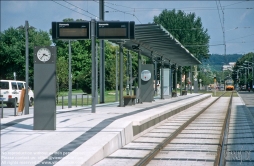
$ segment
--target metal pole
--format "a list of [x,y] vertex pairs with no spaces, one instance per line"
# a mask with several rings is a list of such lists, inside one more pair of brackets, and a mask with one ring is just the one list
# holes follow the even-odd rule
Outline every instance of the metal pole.
[[76,108],[77,106],[77,94],[76,96]]
[[246,71],[246,67],[244,67],[245,69],[245,83],[246,89],[245,87],[246,91],[248,87],[247,86],[247,80],[246,75],[247,75]]
[[128,87],[129,85],[129,50],[127,54],[127,59],[126,72],[127,78],[126,87],[126,91],[127,95],[129,95],[129,91],[130,87]]
[[138,86],[139,92],[138,103],[142,103],[141,98],[141,62],[142,64],[141,59],[141,51],[139,48],[138,57]]
[[62,109],[64,108],[64,104],[63,101],[64,103],[63,99],[63,95],[62,97]]
[[238,79],[239,80],[238,70],[236,70],[237,74],[237,89],[239,89],[238,81],[239,83]]
[[163,58],[161,55],[161,83],[160,84],[161,88],[160,92],[161,90],[161,99],[164,99],[164,69]]
[[26,45],[26,52],[25,50],[26,54],[26,79],[25,90],[26,88],[25,93],[25,115],[28,114],[29,114],[29,99],[28,92],[29,76],[29,53],[28,46],[29,48],[28,41],[28,32],[29,26],[28,21],[25,21],[25,29]]
[[157,86],[158,82],[157,77],[157,61],[155,60],[154,64],[155,62],[155,69],[153,70],[155,70],[154,74],[155,80],[155,87],[156,97],[157,95]]
[[[96,42],[96,55],[95,59],[96,67],[96,73],[95,71],[96,75],[95,73],[96,81],[95,91],[96,95],[96,103],[97,105],[99,100],[98,97],[98,79],[97,81],[98,75],[98,45]],[[101,88],[100,90],[100,97],[101,95]]]
[[[105,63],[104,46],[104,40],[100,40],[100,46],[101,50],[100,55],[100,103],[104,103],[105,102],[104,99],[105,93],[104,95],[105,87]],[[99,16],[100,21],[104,21],[104,0],[99,0]]]
[[17,114],[16,109],[16,104],[17,106],[16,101],[16,99],[14,99],[14,116],[18,115]]
[[132,97],[132,81],[133,83],[132,78],[132,56],[130,52],[129,54],[129,66],[130,64],[129,69],[129,75],[130,81],[129,82],[130,94]]
[[96,73],[96,61],[95,44],[95,40],[96,42],[95,35],[95,21],[93,18],[91,21],[91,47],[92,51],[91,49],[92,55],[92,113],[95,113],[96,111],[96,106],[95,108],[96,102],[96,80],[97,82]]
[[16,80],[16,72],[12,73],[14,74],[14,80]]
[[71,66],[71,42],[69,39],[69,84],[68,99],[68,108],[72,108],[72,81]]
[[168,64],[169,62],[169,96],[171,99],[172,95],[172,73],[171,66],[170,62],[172,61],[169,60]]
[[81,95],[82,97],[82,106],[83,108],[83,103],[84,105],[83,100],[83,94]]
[[175,83],[175,87],[176,97],[177,95],[177,65],[175,63],[175,72],[174,70],[175,76],[174,74],[175,78],[174,81],[175,79],[174,85]]
[[182,94],[182,68],[183,67],[179,66],[180,72],[180,97]]
[[192,94],[192,85],[193,81],[192,74],[192,66],[190,66],[190,94]]
[[0,107],[2,107],[1,112],[1,118],[3,118],[3,98],[1,104],[2,102],[2,106]]
[[115,79],[116,83],[116,87],[115,98],[116,103],[118,100],[118,57],[117,53],[118,53],[116,50],[116,81]]
[[252,89],[254,93],[254,55],[253,53],[252,62]]
[[121,107],[125,106],[123,104],[123,47],[121,42],[119,49],[120,57],[120,63],[119,68],[120,66],[120,72],[119,70],[120,74],[120,79],[119,83],[120,81],[120,85],[119,100],[119,106]]

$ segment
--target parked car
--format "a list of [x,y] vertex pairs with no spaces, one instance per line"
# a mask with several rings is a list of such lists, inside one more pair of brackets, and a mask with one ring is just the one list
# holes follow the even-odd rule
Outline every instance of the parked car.
[[[3,99],[3,103],[7,105],[7,107],[14,107],[13,102],[12,103],[11,99],[15,98],[17,103],[17,105],[20,101],[20,96],[22,88],[24,88],[25,90],[26,82],[22,81],[10,80],[0,80],[0,100],[1,102]],[[30,106],[33,105],[34,99],[34,95],[33,91],[29,88],[28,94],[29,96],[29,104]]]

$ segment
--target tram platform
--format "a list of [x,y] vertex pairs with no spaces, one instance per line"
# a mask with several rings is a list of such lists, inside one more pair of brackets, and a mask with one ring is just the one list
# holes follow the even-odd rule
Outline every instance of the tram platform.
[[96,113],[91,113],[91,107],[87,107],[67,109],[57,110],[57,115],[56,130],[52,131],[38,130],[33,130],[33,114],[14,117],[5,118],[1,120],[1,165],[20,165],[18,166],[39,165],[92,165],[99,161],[143,134],[157,126],[169,117],[199,102],[211,97],[209,94],[188,94],[188,95],[167,99],[156,99],[154,102],[148,103],[137,104],[133,106],[118,107],[118,103],[100,104],[96,105]]

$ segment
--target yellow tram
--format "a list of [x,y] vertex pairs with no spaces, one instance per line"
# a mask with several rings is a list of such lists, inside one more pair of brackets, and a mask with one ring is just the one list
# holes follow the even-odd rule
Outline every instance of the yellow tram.
[[232,79],[229,79],[225,80],[225,87],[227,91],[231,91],[234,90],[234,81]]

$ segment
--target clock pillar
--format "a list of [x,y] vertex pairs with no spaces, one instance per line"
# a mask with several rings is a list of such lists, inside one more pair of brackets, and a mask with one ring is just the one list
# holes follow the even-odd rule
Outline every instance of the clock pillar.
[[55,130],[56,128],[56,47],[49,46],[45,47],[40,46],[36,46],[35,48],[34,46],[34,97],[35,95],[34,104],[34,130]]
[[140,72],[141,77],[140,79],[141,83],[140,90],[141,88],[140,94],[140,98],[142,102],[151,102],[153,101],[154,93],[154,71],[153,64],[143,64],[145,65],[141,65],[141,74]]

